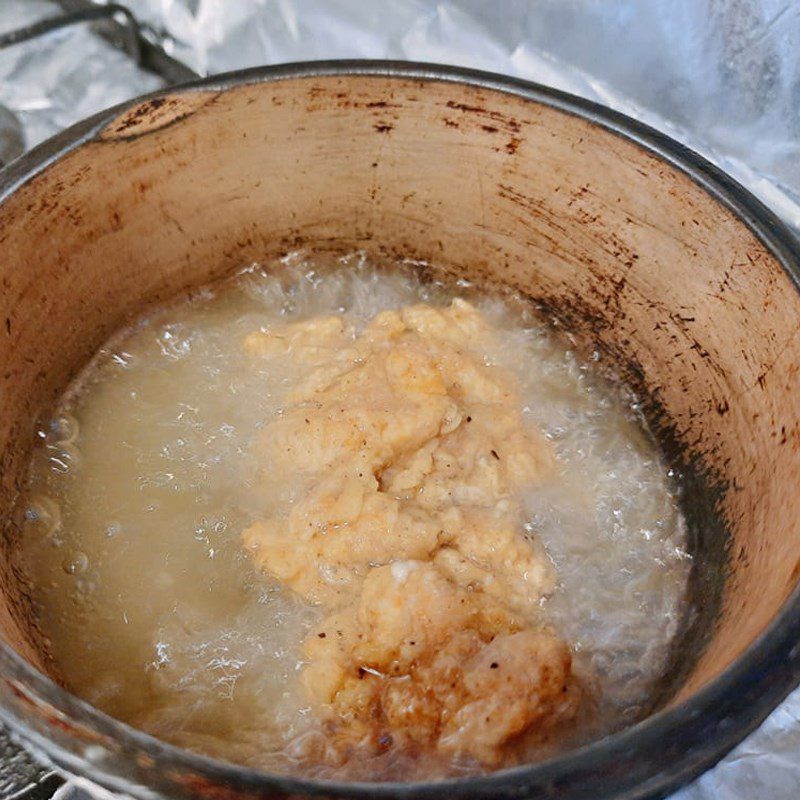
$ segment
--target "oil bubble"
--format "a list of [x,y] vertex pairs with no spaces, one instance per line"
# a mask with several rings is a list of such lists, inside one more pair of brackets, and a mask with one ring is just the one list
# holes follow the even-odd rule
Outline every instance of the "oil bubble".
[[66,474],[74,470],[79,463],[80,457],[78,449],[74,444],[68,443],[60,443],[55,446],[48,447],[50,467],[53,471],[59,474]]
[[25,531],[37,537],[52,538],[61,530],[61,513],[59,505],[51,498],[44,495],[37,495],[31,499],[25,510],[24,519]]
[[89,560],[87,555],[81,551],[76,551],[62,561],[62,569],[67,574],[74,575],[84,573],[88,568],[89,564]]

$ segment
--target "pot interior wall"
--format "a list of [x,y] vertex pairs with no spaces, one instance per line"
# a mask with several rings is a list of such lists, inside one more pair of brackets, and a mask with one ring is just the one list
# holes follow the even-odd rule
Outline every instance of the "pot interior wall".
[[[797,452],[800,399],[793,388],[800,359],[800,297],[785,272],[746,227],[690,179],[636,145],[577,117],[508,94],[446,82],[363,76],[310,78],[246,85],[222,92],[192,91],[150,100],[125,113],[18,189],[0,205],[0,454],[1,501],[7,517],[22,478],[34,421],[108,335],[147,305],[247,264],[300,247],[330,251],[364,249],[383,256],[421,259],[476,280],[517,288],[545,307],[589,346],[598,347],[646,400],[649,415],[671,458],[685,471],[695,562],[692,589],[697,614],[687,626],[668,695],[683,698],[724,670],[763,630],[796,584],[800,569],[800,459]],[[5,531],[3,633],[32,662],[43,667],[14,558],[14,524]]]

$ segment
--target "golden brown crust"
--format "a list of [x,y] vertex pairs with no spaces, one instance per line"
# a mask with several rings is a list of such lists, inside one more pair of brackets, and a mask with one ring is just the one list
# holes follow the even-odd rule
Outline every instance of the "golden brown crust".
[[335,748],[346,753],[359,749],[377,753],[389,742],[407,749],[430,749],[492,765],[503,761],[505,746],[524,733],[542,737],[576,714],[580,692],[571,674],[571,657],[568,647],[552,633],[515,617],[482,593],[465,591],[442,574],[434,563],[406,562],[373,570],[367,578],[358,607],[334,613],[308,638],[305,651],[310,663],[304,674],[304,685],[322,715]]

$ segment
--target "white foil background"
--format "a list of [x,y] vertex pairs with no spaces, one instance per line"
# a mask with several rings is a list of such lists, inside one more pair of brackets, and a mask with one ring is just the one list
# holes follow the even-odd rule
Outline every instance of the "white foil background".
[[[385,58],[448,63],[499,72],[543,83],[595,100],[652,125],[697,150],[739,180],[800,233],[800,0],[450,0],[157,0],[128,0],[127,6],[161,38],[168,52],[202,74],[280,62],[335,58]],[[135,68],[127,57],[80,25],[0,52],[0,101],[21,117],[28,147],[94,112],[162,85],[158,78]],[[750,737],[697,782],[675,794],[672,800],[795,800],[800,797],[800,689],[793,694]],[[48,0],[0,0],[0,32],[59,12]],[[60,797],[76,797],[88,788],[83,781],[79,787],[63,789]]]

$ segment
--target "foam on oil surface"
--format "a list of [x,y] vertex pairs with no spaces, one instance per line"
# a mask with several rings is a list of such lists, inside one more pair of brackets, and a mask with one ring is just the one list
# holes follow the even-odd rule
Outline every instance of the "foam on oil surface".
[[[313,770],[297,761],[303,739],[317,735],[314,718],[293,679],[300,667],[300,644],[319,614],[255,571],[241,545],[240,534],[257,512],[250,506],[248,443],[279,407],[295,376],[262,372],[240,347],[245,335],[271,323],[335,312],[366,322],[380,310],[418,302],[445,303],[455,294],[470,298],[504,332],[507,363],[519,376],[527,415],[555,445],[563,470],[563,482],[527,494],[528,529],[543,540],[561,579],[543,611],[575,649],[576,670],[597,687],[597,712],[585,722],[584,738],[611,731],[641,716],[666,665],[669,646],[681,617],[689,560],[684,548],[685,532],[668,471],[645,432],[633,401],[602,380],[593,364],[584,362],[520,301],[482,298],[469,287],[423,283],[412,269],[377,269],[355,255],[333,270],[294,257],[273,269],[251,268],[235,279],[150,316],[108,344],[42,430],[32,465],[23,549],[55,660],[70,689],[109,713],[179,745],[268,770],[338,777],[330,766]],[[474,766],[420,761],[415,766],[386,762],[361,777],[425,777],[473,770]]]

